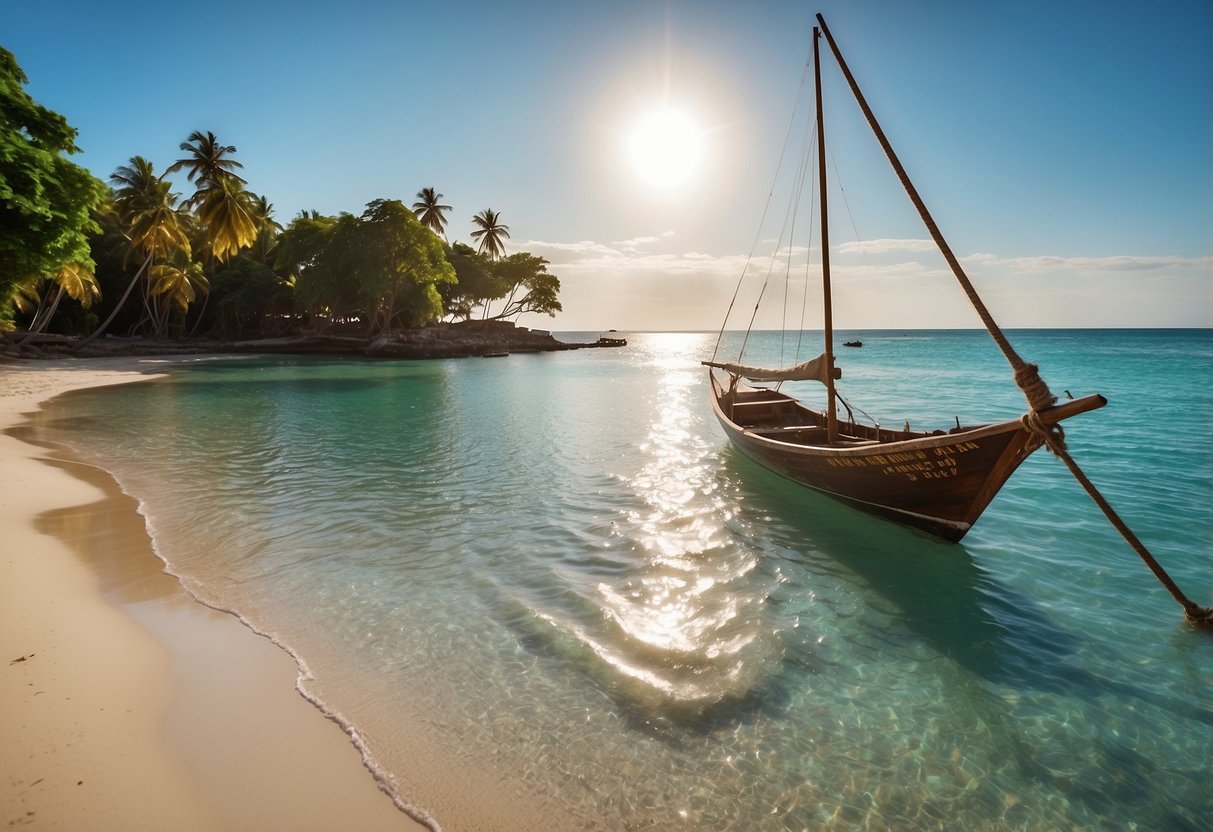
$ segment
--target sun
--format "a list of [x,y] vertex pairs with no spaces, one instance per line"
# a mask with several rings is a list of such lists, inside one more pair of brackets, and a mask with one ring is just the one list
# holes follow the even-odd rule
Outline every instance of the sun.
[[671,189],[688,183],[701,168],[706,144],[703,130],[691,116],[680,110],[664,108],[652,112],[639,121],[628,136],[628,151],[634,169],[644,182],[659,189]]

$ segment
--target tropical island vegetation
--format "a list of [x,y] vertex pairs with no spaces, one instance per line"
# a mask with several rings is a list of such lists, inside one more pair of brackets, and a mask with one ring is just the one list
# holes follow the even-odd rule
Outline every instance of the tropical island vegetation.
[[[513,321],[526,312],[553,315],[561,309],[558,278],[547,271],[548,260],[523,251],[506,255],[503,242],[510,234],[499,213],[488,208],[472,216],[471,245],[446,240],[449,207],[434,187],[421,188],[411,206],[390,197],[369,202],[361,213],[330,216],[307,210],[281,226],[267,197],[251,190],[233,146],[224,144],[211,132],[196,131],[180,144],[181,157],[161,171],[139,154],[113,172],[107,185],[66,157],[77,152],[76,132],[62,116],[35,102],[24,89],[27,79],[11,53],[0,47],[0,300],[0,333],[22,346],[51,331],[72,337],[72,347],[81,349],[102,335],[176,341],[203,338],[232,341],[330,333],[382,344],[402,333],[445,323]],[[174,174],[183,174],[194,191],[184,197],[174,191]]]

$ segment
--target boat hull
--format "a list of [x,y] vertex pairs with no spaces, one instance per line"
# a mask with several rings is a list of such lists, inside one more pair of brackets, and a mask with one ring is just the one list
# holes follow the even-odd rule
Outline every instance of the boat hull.
[[1003,484],[1039,444],[1019,427],[980,436],[962,434],[948,435],[939,440],[918,440],[877,445],[862,449],[838,449],[798,445],[760,437],[721,418],[721,423],[735,447],[763,466],[795,482],[841,500],[861,510],[953,542],[961,540]]
[[[824,443],[824,415],[807,409],[788,397],[734,405],[732,396],[713,378],[715,413],[732,444],[759,464],[799,484],[845,502],[866,512],[955,543],[963,538],[1016,468],[1043,443],[1018,420],[965,429],[927,433],[892,432],[889,439],[861,438],[873,434],[874,429],[841,422],[842,441],[834,445]],[[790,405],[782,418],[742,419],[733,411],[754,404]],[[822,434],[818,444],[804,439],[813,433]],[[1103,405],[1103,397],[1092,397],[1091,408]]]

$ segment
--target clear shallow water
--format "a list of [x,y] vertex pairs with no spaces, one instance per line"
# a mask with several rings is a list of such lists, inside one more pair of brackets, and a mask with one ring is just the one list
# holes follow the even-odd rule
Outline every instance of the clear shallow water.
[[[57,401],[51,416],[74,449],[109,469],[142,504],[159,551],[192,592],[286,644],[308,668],[307,693],[350,726],[397,799],[449,829],[1044,829],[1204,829],[1211,812],[1213,638],[1184,626],[1179,609],[1056,461],[1039,452],[1022,467],[960,546],[944,545],[800,491],[730,450],[711,413],[702,359],[711,356],[714,334],[631,334],[629,348],[425,363],[213,358],[185,366],[166,381],[100,390]],[[1020,331],[1011,336],[1021,355],[1039,363],[1054,392],[1104,392],[1111,406],[1066,423],[1071,451],[1194,601],[1213,603],[1213,333],[1206,331]],[[946,426],[1016,416],[1023,405],[1004,362],[983,332],[863,332],[863,349],[842,350],[842,394],[886,425]],[[750,341],[754,358],[780,355],[777,335]]]

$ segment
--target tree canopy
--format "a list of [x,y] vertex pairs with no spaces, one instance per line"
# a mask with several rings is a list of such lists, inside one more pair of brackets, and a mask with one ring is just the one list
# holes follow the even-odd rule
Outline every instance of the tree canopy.
[[560,285],[558,277],[547,272],[548,261],[544,258],[525,252],[519,252],[492,263],[492,269],[497,279],[507,292],[505,304],[493,318],[512,318],[525,313],[540,313],[552,316],[563,308],[558,299]]
[[504,297],[510,289],[497,276],[492,268],[492,261],[485,255],[479,253],[466,244],[456,242],[447,251],[446,257],[454,269],[458,281],[438,287],[444,301],[444,314],[465,320],[470,319],[475,308]]
[[301,311],[341,318],[358,318],[366,322],[368,334],[387,333],[394,325],[417,326],[435,321],[443,315],[443,302],[436,286],[456,282],[456,272],[446,257],[442,242],[400,201],[379,199],[369,203],[360,218],[346,213],[336,218],[304,214],[294,220],[283,233],[279,248],[279,264],[296,274],[296,302]]
[[90,270],[94,267],[86,234],[97,229],[89,213],[106,198],[106,186],[86,170],[64,157],[79,151],[75,144],[76,132],[61,115],[36,103],[23,87],[29,82],[12,54],[0,46],[0,232],[0,322],[11,319],[15,291],[23,282],[56,276],[72,262]]
[[[441,287],[445,314],[466,320],[471,318],[474,310],[479,306],[481,319],[494,320],[514,318],[526,312],[553,315],[562,309],[558,296],[560,285],[558,277],[547,272],[548,260],[523,251],[496,260],[461,243],[456,243],[447,250],[447,259],[453,264],[458,283]],[[494,313],[491,308],[494,303],[503,300],[502,304]]]

